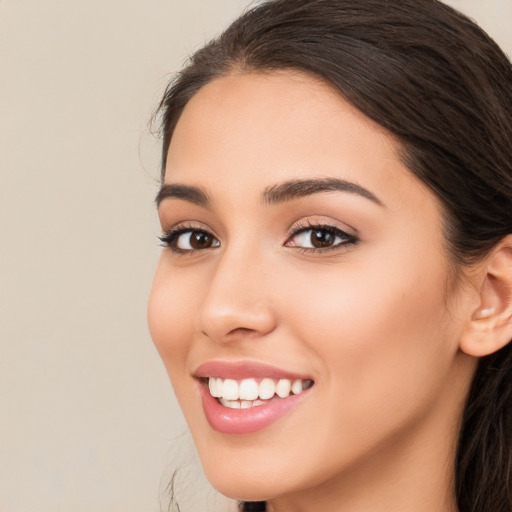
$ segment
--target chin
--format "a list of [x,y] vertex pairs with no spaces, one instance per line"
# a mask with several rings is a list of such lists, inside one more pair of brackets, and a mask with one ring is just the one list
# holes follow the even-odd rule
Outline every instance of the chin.
[[282,494],[282,489],[278,489],[276,485],[262,479],[255,480],[251,477],[245,478],[237,478],[229,481],[224,475],[219,479],[207,474],[207,478],[214,488],[223,495],[229,498],[240,501],[266,501],[274,497]]
[[242,501],[265,501],[287,493],[294,487],[292,482],[287,479],[285,474],[275,466],[275,462],[270,457],[264,465],[249,458],[238,459],[238,463],[232,464],[232,459],[227,457],[221,459],[215,458],[203,463],[203,469],[208,480],[213,487],[226,497]]

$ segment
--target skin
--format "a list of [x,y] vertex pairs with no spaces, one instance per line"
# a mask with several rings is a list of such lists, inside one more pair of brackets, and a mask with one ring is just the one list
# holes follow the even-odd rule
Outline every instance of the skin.
[[[185,107],[169,147],[165,183],[202,187],[212,202],[206,207],[182,198],[166,198],[160,203],[159,214],[163,232],[178,225],[210,232],[219,246],[182,253],[164,247],[154,280],[148,313],[151,334],[168,372],[197,447],[205,473],[214,486],[229,497],[247,500],[268,499],[274,512],[385,512],[455,511],[453,485],[453,459],[462,408],[477,360],[461,352],[459,342],[476,304],[471,288],[452,276],[442,236],[442,216],[436,196],[399,161],[397,141],[322,82],[302,74],[281,72],[269,74],[237,74],[215,80],[201,89]],[[261,362],[311,377],[315,384],[298,407],[262,431],[246,435],[227,435],[214,431],[206,421],[193,373],[200,364],[212,360]],[[326,191],[271,204],[261,198],[265,190],[290,179],[339,178],[360,185],[377,197],[379,204],[354,192]],[[357,244],[341,243],[328,252],[305,250],[310,233],[290,234],[311,224],[332,226],[359,238]]]

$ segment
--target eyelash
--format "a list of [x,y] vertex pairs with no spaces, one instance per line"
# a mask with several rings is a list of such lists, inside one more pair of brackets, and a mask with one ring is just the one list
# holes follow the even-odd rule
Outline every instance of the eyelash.
[[302,253],[322,253],[339,250],[355,245],[359,242],[359,239],[354,235],[348,233],[340,228],[319,222],[317,223],[307,220],[295,225],[293,229],[289,234],[285,246],[289,246],[290,241],[301,234],[306,233],[309,231],[316,231],[329,234],[335,237],[339,237],[342,241],[330,246],[321,248],[309,247],[291,246]]
[[211,233],[206,230],[190,224],[185,225],[181,224],[171,229],[158,237],[161,242],[163,247],[169,249],[174,253],[180,255],[187,255],[204,249],[182,249],[178,247],[178,240],[183,234],[190,233],[202,234],[211,237],[213,240],[218,241]]
[[[295,228],[289,233],[284,246],[288,247],[292,247],[303,253],[324,253],[330,251],[339,250],[343,247],[352,246],[360,241],[357,237],[344,231],[339,228],[325,224],[307,221],[293,227]],[[174,253],[180,255],[187,255],[208,249],[219,247],[220,243],[209,231],[192,225],[179,225],[158,237],[162,243],[162,246],[169,249]],[[309,231],[318,231],[341,239],[341,241],[333,245],[321,248],[309,247],[304,247],[289,245],[292,240],[301,234],[307,233]],[[212,238],[213,242],[217,244],[203,249],[182,249],[177,246],[179,237],[187,233],[191,233],[202,234]]]

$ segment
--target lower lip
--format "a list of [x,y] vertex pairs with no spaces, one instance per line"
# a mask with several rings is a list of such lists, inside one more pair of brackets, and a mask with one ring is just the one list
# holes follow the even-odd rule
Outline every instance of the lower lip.
[[278,420],[296,407],[307,395],[309,390],[305,390],[301,393],[297,395],[291,395],[285,399],[275,398],[271,399],[265,404],[245,409],[234,409],[223,406],[216,398],[212,397],[206,385],[202,383],[199,385],[204,410],[208,422],[213,429],[224,434],[249,434],[262,430]]

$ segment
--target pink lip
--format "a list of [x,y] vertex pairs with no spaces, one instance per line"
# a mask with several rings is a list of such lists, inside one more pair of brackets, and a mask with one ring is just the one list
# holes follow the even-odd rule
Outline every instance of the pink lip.
[[282,399],[277,397],[272,398],[265,404],[246,409],[233,409],[225,407],[215,398],[211,396],[206,385],[203,383],[199,385],[204,411],[208,422],[213,429],[224,434],[250,434],[262,430],[273,423],[293,409],[303,400],[308,393],[309,389],[297,395],[292,395],[287,398]]
[[[206,418],[212,429],[225,434],[250,434],[261,430],[272,424],[292,410],[301,403],[304,398],[309,394],[310,388],[297,395],[292,395],[283,399],[275,396],[261,405],[245,409],[233,409],[225,407],[215,398],[211,396],[206,381],[199,381],[198,385]],[[246,362],[239,362],[233,363],[222,361],[211,361],[200,366],[194,373],[196,378],[201,379],[212,377],[231,378],[237,380],[248,378],[262,378],[267,377],[275,379],[285,378],[291,380],[308,378],[298,374],[287,372],[265,364]]]
[[195,370],[194,375],[198,378],[214,377],[228,379],[241,380],[247,378],[264,378],[266,377],[274,379],[288,379],[292,380],[301,379],[305,380],[311,378],[306,376],[286,371],[270,365],[255,362],[243,361],[238,362],[220,361],[210,361],[201,365]]

